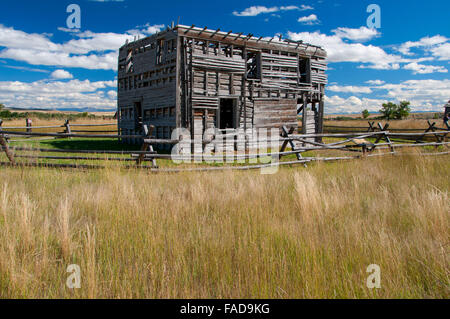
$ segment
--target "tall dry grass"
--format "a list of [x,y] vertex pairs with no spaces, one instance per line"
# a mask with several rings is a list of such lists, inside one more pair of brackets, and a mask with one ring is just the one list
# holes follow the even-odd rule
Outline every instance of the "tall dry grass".
[[[450,169],[448,157],[440,158],[402,157],[316,165],[307,168],[285,168],[275,175],[261,175],[257,172],[189,173],[174,175],[152,175],[144,172],[107,170],[82,172],[36,169],[32,170],[0,169],[0,298],[250,298],[449,298],[449,183]],[[81,266],[81,289],[70,290],[66,287],[67,267],[70,263]],[[366,286],[367,268],[371,263],[381,266],[381,289],[370,290]]]

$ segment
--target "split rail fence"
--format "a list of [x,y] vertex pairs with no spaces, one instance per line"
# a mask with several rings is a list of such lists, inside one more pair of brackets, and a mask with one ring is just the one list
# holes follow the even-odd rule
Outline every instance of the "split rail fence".
[[[183,140],[156,139],[152,137],[154,128],[142,125],[142,135],[118,135],[116,129],[103,129],[117,124],[71,124],[68,120],[62,126],[19,127],[2,127],[0,119],[0,151],[5,152],[8,161],[0,162],[1,166],[97,169],[106,167],[105,162],[125,162],[124,168],[137,168],[148,169],[155,172],[206,171],[227,170],[243,170],[256,169],[278,165],[282,166],[287,165],[305,164],[316,161],[336,161],[392,155],[399,156],[409,154],[428,156],[443,155],[448,155],[450,129],[445,130],[437,128],[435,123],[429,123],[429,128],[425,130],[389,130],[389,124],[383,125],[379,122],[377,128],[372,122],[365,130],[340,133],[308,134],[296,134],[284,127],[278,141],[281,146],[280,150],[275,152],[258,153],[251,150],[242,154],[236,153],[231,155],[238,165],[207,166],[180,168],[158,168],[157,160],[170,160],[174,157],[170,154],[161,154],[156,152],[153,147],[159,145],[173,145],[181,143],[193,146],[199,141]],[[100,139],[137,139],[143,142],[141,149],[128,151],[114,150],[55,149],[26,146],[20,146],[10,145],[14,141],[31,141],[37,138],[54,139],[67,139],[74,138],[95,140]],[[206,163],[228,159],[229,153],[205,156],[196,154],[183,154],[175,156],[177,160],[192,161],[197,164]],[[312,151],[337,151],[346,152],[341,156],[316,156],[307,157],[305,153]],[[272,162],[268,164],[246,164],[247,160],[265,158],[272,157]],[[399,152],[400,149],[421,148],[430,147],[429,152]],[[37,132],[43,129],[62,129],[62,132]],[[328,143],[317,142],[317,138],[327,139]],[[203,144],[218,143],[213,138]],[[290,155],[295,155],[295,159],[285,158]],[[95,165],[90,162],[98,162],[103,165]],[[256,142],[270,142],[270,140]]]

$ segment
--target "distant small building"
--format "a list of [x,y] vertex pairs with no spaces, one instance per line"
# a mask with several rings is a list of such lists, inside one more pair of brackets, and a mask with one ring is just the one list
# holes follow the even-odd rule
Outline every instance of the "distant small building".
[[118,66],[118,126],[120,135],[139,135],[142,123],[155,126],[154,137],[159,138],[170,138],[171,132],[176,128],[187,128],[195,138],[201,137],[206,129],[214,128],[219,130],[271,128],[298,128],[298,115],[303,116],[303,133],[323,133],[324,93],[327,82],[326,51],[319,47],[298,41],[275,39],[266,39],[243,34],[179,25],[152,36],[129,43],[120,48]]

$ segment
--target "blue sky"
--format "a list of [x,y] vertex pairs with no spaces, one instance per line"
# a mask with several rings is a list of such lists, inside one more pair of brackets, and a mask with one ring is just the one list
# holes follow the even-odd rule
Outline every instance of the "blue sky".
[[[193,2],[173,0],[168,7],[164,1],[112,0],[53,0],[31,1],[16,0],[5,3],[0,13],[0,102],[9,107],[56,109],[116,109],[116,84],[117,50],[126,40],[149,35],[180,19],[181,24],[198,26],[270,37],[277,35],[323,46],[329,53],[329,84],[326,91],[326,113],[342,113],[361,112],[364,108],[376,112],[384,101],[410,100],[414,111],[441,111],[443,106],[450,98],[450,2],[434,0],[424,1],[373,0],[257,1],[197,1]],[[66,7],[73,2],[81,7],[81,27],[77,30],[68,30]],[[374,3],[381,7],[381,29],[370,29],[367,25],[367,6]]]

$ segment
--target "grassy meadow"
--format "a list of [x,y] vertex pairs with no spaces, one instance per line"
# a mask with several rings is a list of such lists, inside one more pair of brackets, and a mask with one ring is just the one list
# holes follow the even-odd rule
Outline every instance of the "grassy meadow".
[[[306,169],[300,166],[282,168],[276,175],[261,175],[259,171],[167,174],[151,174],[146,171],[110,169],[87,171],[40,169],[0,168],[0,298],[449,298],[449,213],[450,167],[448,157],[404,157],[368,158],[360,161],[310,164]],[[67,267],[70,263],[81,266],[81,288],[73,290],[66,287]],[[381,289],[366,288],[367,268],[371,263],[381,266]]]

